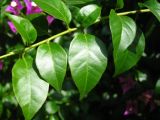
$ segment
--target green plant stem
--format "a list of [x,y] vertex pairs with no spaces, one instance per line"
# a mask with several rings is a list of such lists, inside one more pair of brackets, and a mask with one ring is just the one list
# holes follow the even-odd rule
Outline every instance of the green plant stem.
[[[133,14],[139,13],[143,13],[150,12],[150,10],[148,9],[141,9],[143,10],[139,10],[129,11],[125,12],[117,13],[117,15],[122,16]],[[109,18],[109,16],[104,16],[106,17],[103,17],[98,21],[96,23],[98,22]]]
[[[72,32],[77,30],[77,28],[70,28],[67,30],[62,32],[48,38],[32,45],[30,46],[25,48],[24,51],[24,52],[30,50],[32,48],[34,48],[40,45],[48,42],[56,38],[61,36]],[[122,16],[131,14],[142,13],[150,12],[150,10],[148,9],[144,9],[140,10],[137,10],[124,12],[118,13],[116,14]],[[6,54],[1,56],[0,55],[0,59],[6,58],[7,57],[12,56],[19,53],[20,52],[13,52],[13,51]],[[108,19],[108,16],[104,16],[106,17],[103,17],[94,23],[96,23],[102,21],[105,19]]]
[[[66,34],[69,33],[70,33],[77,30],[77,28],[70,28],[67,30],[62,32],[48,38],[39,42],[34,44],[30,46],[25,48],[24,51],[25,52],[40,45],[48,42],[56,38]],[[19,53],[20,52],[10,52],[4,55],[0,56],[0,59],[6,58],[7,57],[12,56]]]
[[119,13],[116,14],[120,16],[126,15],[138,13],[143,13],[150,12],[150,10],[148,9],[143,9],[141,10],[137,10],[125,12]]

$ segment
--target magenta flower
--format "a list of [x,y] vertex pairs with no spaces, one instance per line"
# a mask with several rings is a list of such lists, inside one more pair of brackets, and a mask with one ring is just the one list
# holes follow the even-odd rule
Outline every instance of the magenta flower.
[[14,14],[15,15],[19,15],[21,10],[23,9],[23,7],[19,0],[12,0],[10,4],[6,9],[6,11]]
[[[20,0],[12,0],[10,4],[6,9],[6,11],[11,13],[15,15],[19,15],[21,10],[24,8],[20,2]],[[33,1],[29,0],[24,0],[24,2],[26,5],[26,14],[29,15],[27,14],[41,13],[42,11],[43,10],[39,8]],[[8,21],[8,24],[12,32],[16,33],[17,31],[15,27],[11,21]],[[48,15],[46,18],[48,22],[48,25],[52,25],[50,24],[54,21],[54,17]]]
[[129,100],[130,101],[127,101],[126,107],[124,112],[123,115],[126,116],[136,114],[138,113],[138,110],[137,101],[133,101]]
[[[19,15],[21,10],[23,9],[23,7],[19,0],[12,0],[10,4],[6,9],[6,11],[14,14],[15,15]],[[16,29],[11,21],[8,21],[8,24],[12,32],[16,33]]]
[[10,28],[13,33],[16,33],[17,31],[14,25],[11,21],[9,21],[7,22]]
[[3,63],[4,62],[0,61],[0,70],[4,69],[3,68]]
[[24,0],[24,1],[26,5],[26,14],[32,14],[37,13],[41,13],[42,11],[33,1],[29,0]]
[[[42,11],[43,10],[39,8],[36,4],[36,3],[30,0],[24,0],[24,1],[26,5],[26,9],[27,7],[26,12],[27,16],[28,14],[41,13]],[[46,18],[48,22],[48,25],[52,25],[50,24],[54,21],[54,17],[48,15]]]
[[48,22],[48,25],[52,25],[50,24],[54,21],[54,17],[53,17],[49,15],[46,17],[46,18]]
[[134,87],[134,86],[136,82],[130,77],[120,77],[119,80],[119,82],[122,88],[123,92],[123,94],[124,94]]

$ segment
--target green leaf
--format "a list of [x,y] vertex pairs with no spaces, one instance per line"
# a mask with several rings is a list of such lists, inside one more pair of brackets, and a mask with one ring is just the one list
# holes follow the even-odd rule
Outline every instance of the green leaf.
[[140,30],[139,33],[137,31],[137,35],[135,39],[134,38],[134,42],[130,45],[132,46],[127,47],[129,48],[123,52],[117,52],[117,56],[115,57],[114,58],[115,65],[116,69],[115,67],[115,72],[114,76],[118,75],[128,70],[137,64],[137,63],[141,57],[144,51],[145,45],[145,39],[143,34]]
[[84,4],[95,1],[93,0],[64,0],[67,4],[76,5]]
[[47,43],[49,44],[44,44],[38,47],[36,58],[36,64],[41,76],[50,84],[58,91],[60,91],[61,90],[63,81],[66,73],[67,65],[67,55],[65,51],[59,44],[53,43]]
[[7,14],[6,14],[8,17],[13,23],[16,28],[17,32],[18,31],[22,38],[24,44],[26,45],[34,43],[37,37],[37,32],[36,30],[29,20],[15,15]]
[[56,101],[48,101],[45,106],[46,108],[47,113],[51,114],[55,114],[57,111],[58,113],[59,107],[55,102]]
[[94,4],[90,4],[92,5],[88,5],[81,8],[76,18],[78,22],[80,22],[81,23],[83,27],[87,27],[93,24],[100,18],[101,12],[101,8],[98,6]]
[[136,33],[136,25],[134,21],[130,18],[126,16],[118,16],[113,9],[112,11],[111,9],[111,12],[109,16],[110,30],[111,28],[112,38],[114,48],[114,52],[122,51],[122,52],[127,49],[130,44],[131,46],[131,44],[133,41],[135,37]]
[[117,0],[117,2],[116,7],[120,9],[124,7],[124,0]]
[[71,14],[69,8],[61,1],[63,0],[33,0],[40,8],[46,12],[54,17],[63,21],[67,23],[67,26],[70,22],[71,20]]
[[159,21],[160,21],[160,3],[156,0],[149,0],[143,3],[140,3],[140,5],[142,5],[148,8],[148,10],[149,8],[151,12],[156,16]]
[[155,91],[158,95],[159,93],[160,95],[160,79],[156,82]]
[[79,90],[80,94],[80,99],[81,99],[91,91],[96,85],[99,81],[102,75],[106,68],[107,64],[106,50],[102,42],[95,37],[95,36],[87,34],[78,34],[72,41],[69,50],[69,63],[71,71],[72,76],[76,85]]
[[32,66],[33,62],[33,60],[30,56],[26,56],[21,59],[18,60],[14,66],[12,70],[12,79],[13,89],[18,102],[19,103],[21,107],[26,120],[31,120],[36,113],[41,107],[45,101],[47,97],[49,86],[49,84],[39,78],[39,77],[35,71]]
[[136,28],[136,24],[135,23],[131,18],[124,16],[119,16],[112,10],[109,17],[110,29],[111,29],[113,46],[114,50],[113,54],[114,58],[115,70],[114,76],[118,75],[128,70],[136,64],[140,58],[144,50],[145,45],[145,41],[143,33]]

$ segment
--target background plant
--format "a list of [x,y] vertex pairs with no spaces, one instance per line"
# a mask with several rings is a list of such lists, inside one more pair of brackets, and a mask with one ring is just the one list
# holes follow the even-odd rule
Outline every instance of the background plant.
[[[159,39],[160,3],[156,0],[139,1],[119,0],[115,1],[107,0],[42,0],[26,0],[22,1],[18,0],[1,0],[1,28],[0,51],[0,77],[1,82],[0,87],[0,97],[2,100],[0,103],[0,118],[5,119],[24,119],[28,120],[33,119],[83,119],[102,120],[107,118],[110,119],[159,119],[159,68]],[[12,111],[17,111],[14,115]]]

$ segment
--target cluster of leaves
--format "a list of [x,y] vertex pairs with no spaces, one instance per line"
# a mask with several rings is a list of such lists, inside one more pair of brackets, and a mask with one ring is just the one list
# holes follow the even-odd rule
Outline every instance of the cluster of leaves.
[[[14,93],[19,104],[22,109],[24,115],[26,120],[31,120],[34,116],[39,110],[47,99],[50,84],[56,91],[61,92],[65,77],[67,77],[66,72],[71,71],[71,75],[74,82],[79,91],[81,100],[98,84],[101,78],[107,67],[107,64],[111,64],[112,59],[109,59],[107,53],[107,46],[109,46],[105,44],[94,34],[90,34],[88,30],[93,25],[98,24],[98,22],[103,21],[103,16],[102,18],[101,12],[104,6],[100,7],[95,0],[33,0],[44,12],[63,22],[62,26],[66,26],[67,30],[63,32],[49,38],[45,40],[38,42],[38,38],[37,31],[31,21],[25,17],[18,16],[12,15],[8,13],[4,13],[13,23],[21,37],[23,43],[27,48],[22,51],[21,56],[15,63],[12,70],[12,82]],[[109,53],[113,58],[115,68],[115,72],[113,73],[113,77],[116,77],[121,74],[127,71],[137,64],[141,57],[144,52],[145,46],[145,38],[143,33],[132,18],[127,16],[123,16],[116,13],[116,11],[112,9],[108,17],[112,40],[111,46],[113,49],[113,54]],[[147,7],[157,18],[160,22],[160,3],[157,2],[157,0],[149,0],[138,5],[141,7]],[[69,45],[66,47],[58,43],[50,41],[54,38],[57,38],[65,34],[75,31],[73,35],[73,39],[69,41]],[[115,9],[120,9],[124,7],[124,0],[117,0],[115,7]],[[54,102],[49,102],[45,105],[52,106],[55,108],[51,113],[55,113],[59,109]],[[39,46],[38,48],[33,50],[37,53],[32,55],[32,48]],[[35,19],[40,16],[36,15],[31,17]],[[70,28],[70,26],[76,26],[76,28]],[[69,39],[71,39],[72,35],[70,35]],[[68,38],[63,38],[64,40]],[[36,44],[36,40],[38,43]]]

